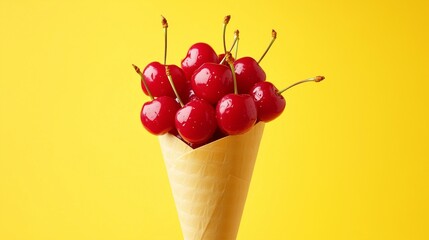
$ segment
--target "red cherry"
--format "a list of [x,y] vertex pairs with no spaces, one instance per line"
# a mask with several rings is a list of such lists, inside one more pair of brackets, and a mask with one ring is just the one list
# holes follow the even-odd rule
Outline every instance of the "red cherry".
[[271,82],[266,81],[262,82],[259,82],[255,84],[251,90],[251,94],[255,103],[257,108],[258,118],[259,121],[268,122],[278,117],[284,110],[286,105],[286,101],[283,96],[279,92],[278,90]]
[[250,89],[258,82],[266,81],[266,75],[263,69],[259,65],[256,60],[250,57],[245,57],[238,59],[234,62],[235,72],[236,75],[238,92],[241,93],[250,93]]
[[172,79],[179,96],[185,96],[188,88],[188,82],[186,78],[185,74],[182,69],[175,65],[166,65],[167,55],[167,35],[168,23],[166,19],[162,15],[162,26],[164,30],[164,60],[163,64],[156,62],[152,62],[148,64],[141,74],[139,69],[135,67],[136,71],[142,76],[142,89],[146,95],[151,95],[150,98],[164,96],[176,97],[173,89],[167,76],[166,68],[168,68]]
[[175,125],[174,121],[176,112],[179,110],[180,106],[173,98],[166,96],[162,96],[150,101],[145,103],[142,108],[140,117],[143,125],[149,132],[155,135],[161,135],[166,133],[172,130]]
[[255,123],[257,119],[257,110],[255,104],[252,98],[249,94],[228,94],[221,99],[218,103],[216,109],[216,116],[218,125],[221,130],[226,133],[230,135],[235,135],[244,133],[248,131]]
[[206,101],[197,99],[191,101],[178,110],[175,117],[175,125],[179,133],[186,142],[193,144],[203,144],[207,142],[213,135],[216,129],[216,122],[215,111],[213,107]]
[[258,110],[258,121],[268,122],[276,118],[285,110],[286,102],[284,98],[281,94],[290,88],[303,83],[308,82],[319,82],[325,79],[323,76],[315,76],[317,77],[310,78],[303,80],[299,81],[280,91],[270,82],[260,82],[255,84],[251,91],[252,96]]
[[201,67],[196,70],[193,75],[191,81],[191,85],[193,90],[198,97],[205,100],[211,104],[215,105],[223,96],[229,93],[232,93],[234,89],[233,82],[233,78],[232,73],[229,67],[220,64],[214,63],[204,63]]
[[202,64],[208,62],[217,63],[219,62],[218,57],[216,53],[211,46],[205,43],[197,43],[193,45],[192,45],[188,51],[186,57],[182,60],[181,65],[187,79],[190,80],[195,70],[199,68]]
[[[165,65],[158,62],[152,62],[147,65],[143,72],[143,77],[150,91],[154,97],[167,96],[175,98],[175,94],[169,82],[168,78],[166,74]],[[166,65],[168,66],[175,86],[180,96],[186,95],[186,92],[188,83],[186,79],[185,75],[182,69],[175,65]],[[142,89],[147,96],[148,94],[146,89],[142,81]]]

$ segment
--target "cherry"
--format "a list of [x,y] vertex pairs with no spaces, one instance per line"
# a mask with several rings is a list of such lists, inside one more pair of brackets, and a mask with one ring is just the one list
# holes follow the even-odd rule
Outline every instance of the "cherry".
[[[154,99],[144,104],[141,111],[141,121],[144,127],[151,133],[156,135],[160,135],[164,134],[168,132],[174,135],[178,132],[175,128],[175,117],[177,112],[183,105],[180,97],[177,92],[170,72],[170,68],[167,64],[164,69],[169,83],[171,86],[173,93],[177,98],[178,102],[176,99],[169,96],[161,96]],[[145,86],[147,85],[144,79],[142,81]]]
[[190,80],[195,70],[199,68],[202,64],[208,62],[217,63],[219,62],[218,57],[216,53],[211,46],[205,43],[200,42],[200,43],[193,44],[190,48],[187,53],[187,56],[182,60],[181,65],[186,77],[186,79]]
[[264,122],[268,122],[278,117],[283,111],[286,105],[286,102],[282,95],[278,93],[278,90],[271,82],[266,81],[262,82],[259,82],[255,84],[251,90],[251,94],[256,105],[258,114],[258,120]]
[[176,112],[179,110],[180,106],[175,99],[168,96],[162,96],[150,101],[145,103],[142,108],[140,117],[143,125],[149,132],[155,135],[161,135],[166,133],[174,129],[175,125],[174,121]]
[[221,98],[218,103],[216,107],[216,117],[219,128],[224,132],[230,135],[242,134],[248,131],[255,123],[257,119],[257,111],[255,103],[252,98],[249,94],[237,94],[237,82],[235,77],[231,54],[227,52],[226,61],[229,63],[232,74],[233,72],[234,89],[234,93],[228,94]]
[[250,57],[244,57],[236,60],[234,64],[237,81],[238,89],[238,93],[250,93],[250,89],[258,82],[266,81],[266,75],[263,69],[258,65],[262,60],[271,47],[277,37],[277,34],[275,30],[272,30],[272,39],[269,45],[261,57],[258,61]]
[[208,142],[213,135],[216,129],[216,120],[214,107],[204,100],[196,99],[189,102],[177,111],[175,118],[175,125],[181,137],[190,144],[194,144],[194,146],[204,144]]
[[175,65],[166,65],[167,53],[167,32],[168,24],[166,19],[162,15],[162,26],[164,30],[164,63],[154,62],[149,63],[145,68],[142,73],[137,66],[133,65],[136,71],[142,78],[141,84],[143,92],[151,97],[169,96],[173,98],[176,96],[169,82],[166,72],[166,66],[169,68],[177,90],[179,92],[180,96],[184,97],[187,93],[188,87],[188,82],[186,78],[185,74],[182,69]]
[[221,130],[230,135],[235,135],[244,133],[248,131],[255,123],[257,119],[257,110],[254,102],[252,98],[249,94],[228,94],[221,99],[218,104],[216,108],[216,114],[218,125],[221,129]]
[[258,120],[264,122],[268,122],[276,118],[285,110],[286,102],[284,98],[281,94],[288,89],[292,87],[302,83],[311,81],[318,82],[322,81],[325,78],[322,76],[316,76],[316,77],[303,80],[293,84],[286,88],[280,91],[271,83],[266,81],[262,82],[256,83],[254,87],[252,88],[251,93],[255,102],[258,112]]
[[[173,135],[185,142],[191,147],[195,148],[229,135],[241,134],[250,130],[257,121],[268,122],[278,117],[285,110],[286,102],[281,94],[288,89],[299,84],[311,81],[318,82],[323,80],[324,76],[319,76],[300,81],[280,91],[271,83],[266,81],[266,75],[260,64],[278,35],[272,29],[272,39],[269,45],[258,61],[250,57],[237,58],[239,37],[239,31],[235,30],[234,41],[229,51],[226,47],[226,27],[230,20],[229,15],[224,18],[223,39],[223,53],[218,56],[210,45],[200,42],[191,46],[181,63],[181,67],[166,64],[167,52],[167,34],[168,24],[166,19],[162,16],[162,23],[165,39],[164,62],[150,62],[142,72],[137,66],[133,65],[136,72],[140,75],[142,89],[146,95],[150,96],[151,100],[143,105],[140,114],[142,125],[151,133],[157,135],[168,133]],[[236,47],[234,59],[230,52]]]
[[[152,93],[148,91],[149,96],[151,97],[151,101],[145,103],[142,108],[140,115],[141,121],[144,127],[151,133],[155,135],[161,135],[166,133],[175,131],[175,123],[174,121],[176,113],[180,107],[179,103],[175,99],[168,96],[161,96],[154,99]],[[168,66],[166,66],[166,71],[168,79],[172,83],[170,72]],[[147,84],[143,77],[142,77],[141,81],[143,86],[147,89]],[[137,73],[143,76],[137,66],[133,65]],[[176,91],[173,84],[174,93]]]
[[196,70],[193,75],[191,81],[191,85],[193,90],[198,97],[205,100],[211,104],[215,105],[223,96],[229,93],[232,93],[234,89],[233,84],[233,78],[232,73],[229,67],[220,64],[214,63],[204,63],[201,67]]
[[[141,122],[146,129],[153,134],[158,135],[164,134],[168,132],[174,132],[175,122],[175,116],[177,112],[183,104],[179,95],[173,79],[173,75],[177,86],[180,86],[179,90],[186,88],[186,79],[182,70],[178,67],[174,65],[166,65],[167,41],[167,31],[168,25],[166,19],[162,16],[162,23],[165,33],[164,65],[158,62],[152,62],[144,69],[143,74],[137,66],[133,65],[136,71],[141,77],[142,87],[145,92],[150,96],[152,100],[144,104],[140,114]],[[177,96],[178,102],[173,98]]]
[[238,91],[240,93],[249,93],[252,86],[258,82],[266,81],[266,75],[263,69],[259,65],[256,60],[250,57],[244,57],[238,59],[234,62],[235,72],[237,81]]
[[142,83],[142,89],[147,96],[147,89],[148,88],[151,92],[154,97],[166,96],[175,97],[174,92],[170,84],[165,70],[165,66],[168,66],[173,79],[174,84],[180,96],[186,95],[187,86],[188,82],[182,69],[175,65],[164,65],[158,62],[150,62],[143,71],[143,77],[146,83],[147,83],[147,88],[145,87]]
[[166,66],[166,73],[168,77],[169,81],[178,100],[181,106],[176,112],[174,119],[175,126],[180,136],[179,138],[187,142],[190,146],[194,148],[206,143],[211,137],[214,133],[216,129],[216,122],[215,111],[213,107],[208,103],[195,97],[190,100],[185,106],[176,89],[171,75],[168,66]]

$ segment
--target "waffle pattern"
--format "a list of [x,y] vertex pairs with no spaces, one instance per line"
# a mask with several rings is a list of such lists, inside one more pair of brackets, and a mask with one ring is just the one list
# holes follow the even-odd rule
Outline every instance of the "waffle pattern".
[[232,240],[236,239],[237,234],[258,150],[264,127],[264,123],[259,123],[245,134],[234,136],[229,136],[196,149],[191,148],[180,140],[173,136],[168,134],[159,137],[161,147],[183,234],[185,240]]

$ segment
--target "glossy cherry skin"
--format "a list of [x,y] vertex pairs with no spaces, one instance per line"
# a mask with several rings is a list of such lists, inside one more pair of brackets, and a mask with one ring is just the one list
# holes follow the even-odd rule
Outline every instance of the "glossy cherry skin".
[[286,101],[283,96],[279,92],[278,90],[271,82],[266,81],[260,82],[255,84],[251,90],[251,94],[257,108],[258,114],[258,120],[264,122],[268,122],[278,117],[284,110],[286,105]]
[[257,119],[257,111],[255,103],[252,98],[249,94],[228,94],[221,99],[218,103],[216,109],[216,115],[218,126],[222,131],[230,135],[235,135],[244,133],[251,129],[251,128],[255,123]]
[[189,102],[177,111],[175,118],[175,125],[179,133],[184,140],[190,144],[199,145],[205,144],[213,135],[216,129],[216,122],[215,111],[213,107],[207,102],[203,100],[196,99]]
[[140,116],[143,126],[151,133],[155,135],[161,135],[173,130],[175,126],[175,117],[176,113],[180,108],[180,106],[175,99],[167,96],[162,96],[150,101],[145,103],[142,108]]
[[250,89],[258,82],[266,81],[266,75],[263,69],[259,65],[256,60],[250,57],[242,57],[244,58],[237,59],[234,63],[235,70],[237,83],[238,93],[250,93]]
[[190,80],[195,70],[196,70],[203,64],[207,62],[218,63],[219,61],[217,54],[211,46],[205,43],[200,43],[195,44],[191,46],[187,53],[187,56],[182,60],[181,65],[187,79]]
[[191,81],[191,85],[195,95],[215,106],[219,100],[228,93],[232,93],[234,89],[233,82],[233,76],[231,71],[229,67],[216,63],[204,63],[201,67],[196,70],[193,75]]
[[[174,98],[176,97],[166,74],[165,65],[158,62],[150,62],[145,68],[143,72],[143,77],[154,98],[155,97],[168,96]],[[181,97],[186,95],[186,93],[188,82],[182,69],[175,65],[167,65],[169,69],[173,82],[178,92]],[[148,95],[147,91],[142,81],[142,89],[146,95]]]

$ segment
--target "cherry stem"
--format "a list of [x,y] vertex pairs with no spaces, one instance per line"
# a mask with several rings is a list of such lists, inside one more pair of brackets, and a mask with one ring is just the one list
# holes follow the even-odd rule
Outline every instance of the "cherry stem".
[[167,33],[168,23],[165,17],[161,15],[162,19],[162,26],[164,30],[164,65],[166,65],[167,53]]
[[[239,36],[239,31],[237,30],[236,29],[235,34],[234,41],[229,51],[230,52],[231,52],[235,45],[238,44]],[[220,64],[223,64],[225,62],[226,58],[226,53],[225,55],[221,61]]]
[[172,77],[170,73],[169,68],[166,64],[165,66],[166,74],[170,83],[171,86],[179,102],[182,107],[184,106],[184,104],[179,95],[175,87]]
[[228,15],[226,17],[225,15],[223,26],[223,44],[225,54],[227,52],[226,45],[226,29],[231,17],[232,16]]
[[259,60],[258,63],[259,64],[265,56],[269,50],[276,39],[277,38],[277,34],[275,30],[273,28],[272,33],[272,37],[271,41],[269,45]]
[[141,79],[141,81],[143,84],[148,94],[152,101],[154,99],[153,94],[152,96],[151,92],[148,87],[146,81],[145,81],[142,73],[140,69],[140,68],[133,64],[132,65],[136,72],[140,75]]
[[234,90],[234,94],[238,94],[237,83],[236,77],[235,70],[233,63],[233,60],[230,52],[227,52],[225,55],[226,60],[231,70],[233,76]]
[[317,77],[310,78],[303,80],[297,82],[293,84],[278,92],[280,94],[281,94],[287,90],[297,85],[307,82],[319,82],[325,79],[325,77],[323,76],[315,76]]
[[234,44],[236,42],[235,57],[236,60],[237,58],[238,51],[239,39],[240,41],[239,36],[239,31],[238,28],[235,32],[235,36],[236,36]]

